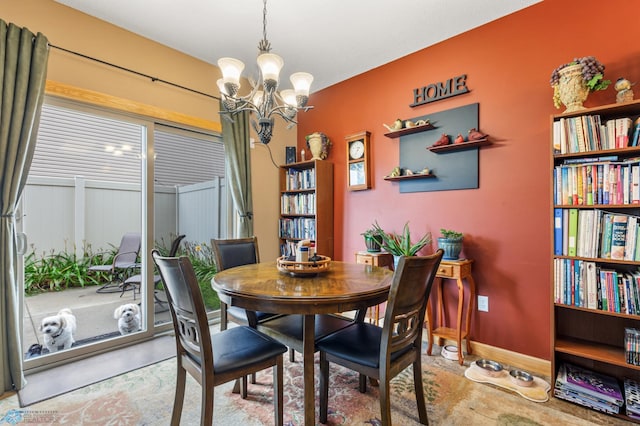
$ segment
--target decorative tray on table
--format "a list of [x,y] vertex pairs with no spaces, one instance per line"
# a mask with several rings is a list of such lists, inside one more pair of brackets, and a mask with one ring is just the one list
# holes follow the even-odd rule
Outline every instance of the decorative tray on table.
[[277,260],[277,267],[280,272],[288,273],[294,276],[311,276],[328,270],[330,266],[331,260],[328,256],[316,255],[308,261],[302,262],[295,261],[295,258],[290,258],[286,256],[279,257]]

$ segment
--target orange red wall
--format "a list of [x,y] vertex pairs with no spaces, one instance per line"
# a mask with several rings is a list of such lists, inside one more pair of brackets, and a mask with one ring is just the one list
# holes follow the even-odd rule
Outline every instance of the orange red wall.
[[[440,227],[465,232],[464,254],[475,261],[473,271],[478,293],[489,297],[489,312],[474,312],[472,322],[472,340],[548,360],[550,351],[551,231],[550,115],[561,112],[553,107],[549,78],[553,69],[577,57],[593,55],[606,66],[605,77],[613,81],[622,76],[640,83],[640,32],[637,1],[631,0],[612,0],[606,3],[590,0],[547,0],[538,4],[315,93],[309,99],[315,109],[299,115],[298,150],[304,147],[304,135],[319,131],[326,133],[333,143],[328,160],[335,163],[335,225],[336,245],[334,250],[336,259],[354,261],[354,252],[365,249],[361,233],[376,219],[384,229],[399,231],[407,220],[415,236],[430,231],[434,241],[428,252],[435,250]],[[479,189],[400,194],[397,183],[382,180],[399,162],[399,139],[389,139],[382,124],[446,110],[478,102],[480,130],[490,135],[493,144],[479,151]],[[373,189],[351,193],[346,186],[346,151],[344,137],[363,130],[371,131]],[[410,109],[413,89],[448,79],[465,73],[470,93]],[[611,87],[605,91],[590,94],[585,106],[615,103],[615,90]],[[639,85],[635,87],[636,99],[640,97]],[[455,312],[455,307],[449,303],[448,313]]]

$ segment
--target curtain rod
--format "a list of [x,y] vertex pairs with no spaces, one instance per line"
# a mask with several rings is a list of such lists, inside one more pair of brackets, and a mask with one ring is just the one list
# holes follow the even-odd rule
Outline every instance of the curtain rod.
[[153,82],[159,82],[194,93],[214,99],[219,100],[221,99],[216,96],[212,95],[193,89],[168,81],[155,77],[124,67],[108,62],[74,51],[51,44],[49,44],[50,47],[93,61],[112,67],[143,77],[150,79]]

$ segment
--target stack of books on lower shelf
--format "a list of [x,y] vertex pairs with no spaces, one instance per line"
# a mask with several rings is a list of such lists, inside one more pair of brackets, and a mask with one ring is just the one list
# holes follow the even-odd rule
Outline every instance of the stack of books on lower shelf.
[[624,382],[624,386],[626,409],[626,415],[636,420],[640,420],[640,384],[632,379],[625,378]]
[[567,363],[565,363],[560,366],[557,376],[554,389],[554,395],[559,398],[600,411],[610,414],[619,414],[624,402],[622,392],[617,380],[613,377],[599,373]]

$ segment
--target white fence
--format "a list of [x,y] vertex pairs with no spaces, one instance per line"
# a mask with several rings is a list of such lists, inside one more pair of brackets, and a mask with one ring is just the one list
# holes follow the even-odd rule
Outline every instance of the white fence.
[[[27,236],[27,252],[35,251],[38,256],[52,252],[74,252],[81,256],[85,247],[90,247],[93,252],[108,250],[119,245],[122,235],[127,232],[139,232],[142,228],[142,201],[140,184],[133,184],[87,180],[81,177],[70,178],[30,177],[22,196],[22,230]],[[172,235],[186,234],[185,240],[197,243],[209,242],[211,238],[224,238],[226,226],[226,190],[223,178],[217,178],[212,181],[179,187],[155,186],[154,205],[155,241],[169,246]]]

